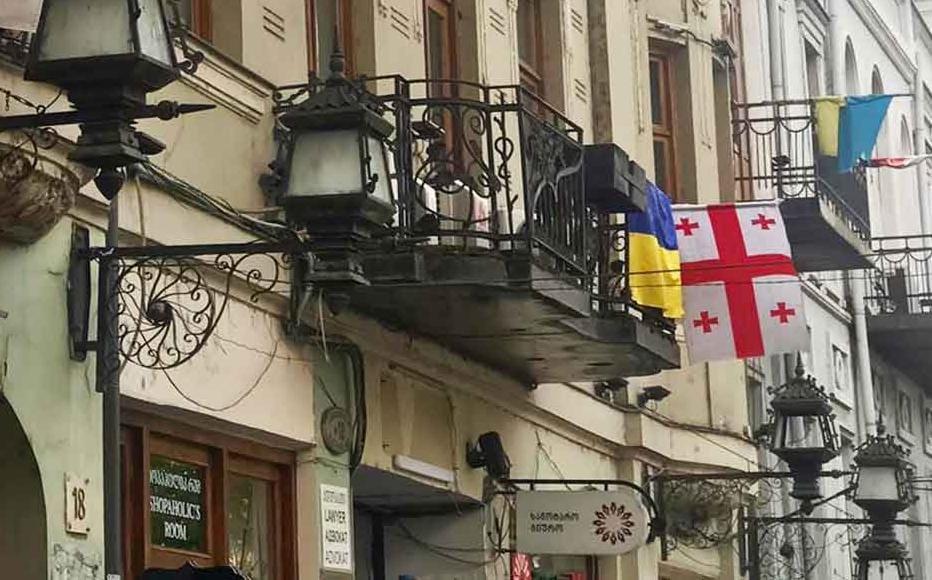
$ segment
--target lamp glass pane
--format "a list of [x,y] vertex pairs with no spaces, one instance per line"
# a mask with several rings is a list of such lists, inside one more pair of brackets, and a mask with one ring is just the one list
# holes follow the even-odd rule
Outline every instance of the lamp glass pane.
[[140,50],[142,54],[167,66],[172,66],[171,53],[172,48],[166,25],[160,0],[138,0],[140,11],[140,16],[138,20],[138,30]]
[[894,501],[898,499],[898,490],[895,467],[865,466],[858,469],[859,474],[856,495],[856,499],[865,500],[883,500]]
[[37,41],[38,57],[39,62],[89,57],[128,54],[133,53],[133,44],[129,21],[129,10],[127,0],[45,0],[46,7],[44,27]]
[[367,138],[368,140],[368,147],[371,158],[370,165],[370,170],[373,175],[378,175],[374,190],[371,195],[376,198],[390,205],[392,201],[391,181],[389,171],[387,157],[388,153],[385,144],[380,140],[371,136]]
[[351,130],[339,130],[335,131],[306,131],[297,136],[291,163],[287,196],[308,196],[356,193],[362,192],[361,159],[359,132]]
[[806,428],[803,417],[795,416],[785,416],[780,418],[777,424],[777,437],[775,437],[775,445],[779,448],[783,448],[788,449],[809,447]]

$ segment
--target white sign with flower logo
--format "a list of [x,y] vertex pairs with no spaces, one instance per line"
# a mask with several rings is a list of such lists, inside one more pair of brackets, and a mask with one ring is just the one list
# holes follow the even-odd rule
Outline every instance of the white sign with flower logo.
[[611,491],[518,491],[516,499],[517,552],[529,554],[554,554],[599,555],[622,554],[633,550],[645,544],[648,537],[650,518],[639,494],[633,490],[625,488]]

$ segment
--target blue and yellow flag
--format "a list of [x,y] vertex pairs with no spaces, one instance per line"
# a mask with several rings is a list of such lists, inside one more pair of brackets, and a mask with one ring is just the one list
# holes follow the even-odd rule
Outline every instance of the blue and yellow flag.
[[629,282],[632,299],[638,304],[662,309],[664,316],[671,318],[681,318],[683,314],[682,292],[680,272],[680,258],[670,199],[654,184],[648,182],[647,189],[648,200],[645,211],[626,214],[629,237],[628,259],[629,263]]
[[817,97],[814,101],[815,126],[819,152],[823,155],[837,157],[837,168],[840,173],[851,172],[859,162],[870,158],[892,98],[892,95],[840,96]]

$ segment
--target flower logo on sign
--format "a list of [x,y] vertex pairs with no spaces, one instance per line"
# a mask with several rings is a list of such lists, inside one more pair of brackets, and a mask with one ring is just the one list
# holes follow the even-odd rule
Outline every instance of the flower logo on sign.
[[601,509],[595,512],[595,519],[592,523],[595,527],[595,534],[599,536],[603,542],[614,545],[626,542],[629,537],[633,536],[632,530],[635,526],[632,512],[627,510],[625,506],[612,503],[602,505]]

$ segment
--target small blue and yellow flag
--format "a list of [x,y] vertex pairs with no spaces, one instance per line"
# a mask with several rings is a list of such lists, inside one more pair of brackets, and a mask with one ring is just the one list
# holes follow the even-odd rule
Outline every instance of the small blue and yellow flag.
[[682,292],[680,270],[680,259],[671,201],[655,184],[647,183],[647,205],[645,211],[629,213],[627,219],[629,238],[628,258],[629,264],[629,285],[632,299],[639,304],[661,309],[667,318],[681,318],[683,314]]

